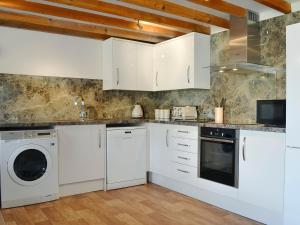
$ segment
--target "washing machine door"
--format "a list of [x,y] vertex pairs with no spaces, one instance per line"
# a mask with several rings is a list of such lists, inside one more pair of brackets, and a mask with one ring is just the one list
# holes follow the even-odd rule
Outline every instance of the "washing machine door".
[[19,148],[13,152],[9,159],[8,164],[8,172],[13,181],[21,185],[27,186],[31,186],[39,184],[44,179],[48,176],[52,166],[52,161],[49,153],[43,146],[37,145],[32,144],[30,145],[25,145]]

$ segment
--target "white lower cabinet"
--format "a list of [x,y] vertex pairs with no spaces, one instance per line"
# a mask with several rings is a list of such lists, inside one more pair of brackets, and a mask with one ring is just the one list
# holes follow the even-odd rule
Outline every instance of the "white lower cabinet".
[[283,212],[284,177],[285,144],[285,133],[250,131],[242,131],[240,133],[239,172],[239,189],[238,194],[239,200],[259,208],[268,210],[272,215],[280,217]]
[[[194,182],[197,177],[197,170],[198,148],[197,142],[198,134],[198,127],[186,126],[171,125],[165,124],[150,124],[149,128],[150,130],[150,171],[164,176],[169,178],[194,184]],[[179,137],[175,134],[180,134]]]
[[106,129],[105,125],[74,125],[70,126],[57,126],[56,128],[58,136],[59,160],[59,185],[64,186],[62,195],[76,194],[81,192],[97,190],[103,189],[103,180],[105,176],[105,160],[106,138]]
[[170,165],[170,172],[169,177],[175,180],[189,184],[194,185],[196,184],[197,176],[197,168],[191,166],[176,162],[172,162]]
[[153,172],[151,179],[157,184],[209,203],[233,212],[266,224],[277,225],[281,225],[283,218],[283,203],[284,171],[285,147],[285,134],[282,133],[240,130],[239,157],[239,187],[236,188],[214,182],[204,179],[198,177],[199,154],[198,131],[198,127],[163,124],[154,124],[149,125],[150,131],[150,172]]
[[172,152],[171,150],[171,161],[177,163],[189,166],[196,168],[198,167],[198,154],[193,153],[189,152],[173,150]]
[[169,147],[169,130],[170,126],[169,125],[161,124],[149,124],[148,129],[149,127],[150,142],[149,140],[150,148],[149,147],[150,151],[149,157],[150,165],[149,167],[150,171],[161,175],[166,176],[169,174],[168,170],[170,169],[169,152],[168,145]]

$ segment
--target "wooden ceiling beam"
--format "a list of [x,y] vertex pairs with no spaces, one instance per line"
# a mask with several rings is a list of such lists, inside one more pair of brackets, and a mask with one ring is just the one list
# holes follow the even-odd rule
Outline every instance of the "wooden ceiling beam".
[[194,23],[184,21],[151,13],[130,8],[115,4],[94,0],[43,0],[45,1],[57,3],[72,6],[90,10],[106,13],[110,14],[129,18],[153,23],[172,27],[206,34],[210,34],[210,27],[205,26]]
[[282,0],[253,0],[255,1],[262,4],[274,9],[281,12],[286,14],[291,13],[291,5],[288,1]]
[[80,23],[67,21],[40,16],[10,12],[0,11],[0,25],[3,26],[14,27],[26,29],[35,30],[54,33],[65,34],[75,36],[87,37],[97,39],[105,39],[111,37],[119,37],[134,40],[136,40],[153,43],[157,43],[165,40],[165,38],[159,37],[154,36],[141,33],[112,28],[103,27],[96,25],[91,25]]
[[20,10],[30,12],[59,17],[87,22],[103,25],[111,26],[141,32],[159,36],[172,37],[180,36],[185,33],[150,25],[145,25],[139,26],[138,23],[130,21],[99,15],[76,10],[68,9],[61,7],[53,6],[32,2],[21,0],[13,0],[15,1],[7,0],[0,0],[0,7]]
[[147,8],[160,11],[171,14],[179,16],[184,17],[213,25],[225,28],[229,28],[230,26],[229,20],[219,17],[203,12],[190,8],[164,0],[119,0],[119,1],[128,3],[133,4]]
[[200,5],[203,6],[226,13],[239,17],[243,17],[246,15],[247,11],[246,9],[237,5],[226,2],[222,0],[189,0],[189,1]]

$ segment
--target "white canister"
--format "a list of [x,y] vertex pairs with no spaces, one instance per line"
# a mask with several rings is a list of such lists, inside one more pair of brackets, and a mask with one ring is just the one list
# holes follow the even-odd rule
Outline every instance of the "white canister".
[[165,120],[169,120],[170,118],[170,109],[166,109],[162,110],[163,112],[163,119]]
[[164,118],[164,111],[165,110],[161,109],[159,111],[159,120],[163,120]]
[[160,120],[160,109],[155,109],[155,120]]
[[215,123],[221,124],[223,123],[224,115],[224,111],[222,107],[219,107],[215,108]]

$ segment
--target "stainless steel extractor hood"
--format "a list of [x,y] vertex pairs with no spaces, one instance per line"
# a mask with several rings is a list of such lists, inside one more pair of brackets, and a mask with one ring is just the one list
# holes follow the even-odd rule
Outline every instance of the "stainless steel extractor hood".
[[261,50],[260,31],[260,27],[259,18],[257,14],[249,11],[246,17],[239,17],[231,16],[230,21],[231,22],[230,35],[229,48],[226,54],[228,58],[227,62],[223,65],[213,66],[213,70],[221,72],[232,71],[251,72],[268,73],[275,74],[278,72],[284,72],[284,69],[272,67],[267,65],[261,65]]

